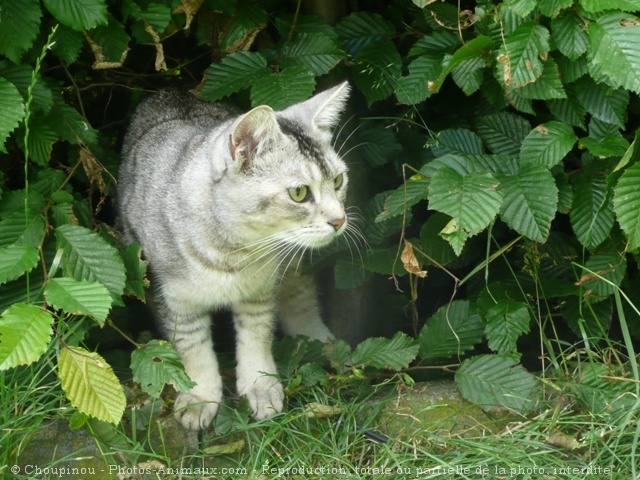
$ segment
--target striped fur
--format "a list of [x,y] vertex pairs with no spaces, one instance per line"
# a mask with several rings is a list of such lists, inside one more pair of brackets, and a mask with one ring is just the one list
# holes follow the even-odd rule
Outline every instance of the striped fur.
[[[134,115],[123,146],[118,199],[121,225],[126,242],[139,241],[153,273],[154,304],[162,334],[174,343],[189,376],[198,384],[189,392],[177,395],[175,413],[185,427],[198,430],[211,424],[222,398],[222,383],[211,337],[210,312],[226,306],[232,309],[237,336],[237,391],[248,398],[254,417],[260,419],[282,410],[284,395],[270,350],[275,320],[280,317],[285,334],[302,334],[324,341],[333,337],[321,320],[313,278],[295,275],[302,255],[308,250],[326,246],[347,229],[354,232],[344,208],[348,178],[345,164],[331,147],[331,131],[346,103],[349,87],[345,83],[279,113],[263,105],[243,115],[220,105],[203,103],[191,95],[163,90],[142,103]],[[302,201],[295,201],[289,190],[306,186],[310,194]]]

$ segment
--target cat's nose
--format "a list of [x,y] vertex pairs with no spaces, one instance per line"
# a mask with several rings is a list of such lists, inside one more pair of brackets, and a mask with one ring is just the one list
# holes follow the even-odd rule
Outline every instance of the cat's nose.
[[333,219],[328,222],[337,231],[343,226],[346,220],[346,217],[342,217],[340,218]]

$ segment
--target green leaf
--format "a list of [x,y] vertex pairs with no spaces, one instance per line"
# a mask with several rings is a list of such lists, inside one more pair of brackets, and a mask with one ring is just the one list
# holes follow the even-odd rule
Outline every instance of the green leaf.
[[606,251],[593,254],[586,263],[583,275],[580,280],[580,284],[586,289],[588,298],[598,301],[606,298],[613,294],[617,287],[619,287],[625,275],[627,264],[625,256],[617,252],[610,252]]
[[420,352],[420,357],[424,359],[447,358],[459,356],[473,348],[483,338],[485,326],[481,316],[471,310],[470,302],[465,300],[456,300],[440,308],[433,316],[428,319],[419,334]]
[[30,246],[11,245],[0,250],[0,285],[16,279],[29,272],[36,267],[40,259],[39,249]]
[[34,72],[29,64],[14,65],[9,62],[4,61],[0,61],[0,76],[13,83],[20,93],[25,104],[29,96],[29,90],[31,87],[31,121],[33,121],[35,112],[49,113],[54,102],[52,90],[43,80],[42,76],[35,74],[36,83],[32,86]]
[[61,101],[54,103],[51,112],[51,120],[56,130],[60,135],[62,139],[73,144],[78,144],[83,143],[88,145],[92,145],[97,143],[98,134],[78,111],[71,106]]
[[541,13],[545,16],[550,17],[553,19],[558,16],[561,10],[566,9],[573,6],[573,0],[549,0],[542,2],[537,2],[539,8]]
[[486,318],[487,322],[485,330],[489,347],[499,354],[505,354],[517,352],[516,340],[523,334],[529,332],[531,319],[528,310],[527,305],[521,302],[501,302],[489,309]]
[[260,78],[255,81],[251,90],[251,100],[253,106],[264,105],[268,105],[278,111],[307,99],[312,94],[315,87],[315,79],[312,72],[305,66],[294,66],[283,70],[278,73],[273,73]]
[[366,45],[359,50],[355,58],[355,63],[353,73],[354,82],[366,96],[369,105],[377,101],[385,99],[395,93],[398,87],[398,81],[401,76],[402,61],[395,44],[390,41],[377,41]]
[[252,86],[254,82],[268,74],[267,65],[267,61],[264,56],[256,52],[245,52],[243,51],[234,53],[223,58],[219,64],[213,64],[206,70],[204,84],[200,94],[203,99],[210,101],[215,101],[243,89]]
[[48,303],[52,305],[56,308],[75,315],[87,315],[95,319],[101,327],[103,326],[112,304],[112,299],[110,293],[102,284],[95,282],[89,282],[85,280],[79,281],[72,278],[55,278],[49,280],[45,289],[45,295]]
[[362,342],[354,349],[351,361],[354,366],[368,366],[376,368],[384,368],[398,371],[407,368],[411,362],[415,359],[419,349],[419,345],[411,337],[401,332],[397,332],[392,339],[382,338],[369,338]]
[[379,123],[370,122],[364,125],[358,131],[358,140],[361,142],[359,148],[363,156],[371,166],[375,167],[389,163],[398,158],[402,151],[402,147],[394,131],[390,128],[385,128],[385,126]]
[[187,392],[197,384],[188,377],[178,354],[170,343],[163,340],[153,340],[147,344],[140,346],[131,353],[131,366],[134,381],[140,384],[142,390],[154,398],[159,398],[165,384],[172,384],[177,391]]
[[579,3],[586,12],[596,13],[608,10],[617,10],[630,11],[632,12],[640,10],[640,1],[636,0],[580,0]]
[[[23,54],[30,48],[38,34],[40,27],[40,20],[42,15],[39,0],[3,0],[0,6],[0,54],[4,55],[18,65]],[[0,95],[1,99],[5,95]]]
[[514,91],[514,93],[525,99],[547,100],[552,99],[561,99],[567,97],[558,67],[553,58],[549,58],[544,62],[542,75],[533,82],[523,86]]
[[533,406],[533,394],[537,384],[537,379],[510,357],[498,355],[480,355],[465,360],[455,373],[455,382],[464,398],[476,404],[486,406],[502,406],[520,413],[524,413]]
[[400,277],[407,274],[399,257],[400,253],[397,246],[391,247],[375,247],[368,250],[366,255],[363,260],[363,266],[369,271],[389,276],[391,275]]
[[595,67],[596,77],[602,75],[607,78],[612,86],[640,93],[640,19],[634,15],[617,12],[612,12],[604,15],[595,22],[590,22],[587,29],[590,42],[588,57],[591,66]]
[[605,86],[597,84],[589,77],[584,77],[575,82],[575,93],[578,100],[593,117],[604,122],[623,128],[626,122],[627,110],[629,99],[629,92],[623,89],[613,90],[609,89]]
[[614,190],[613,205],[619,224],[626,236],[628,242],[627,249],[631,251],[637,250],[640,246],[640,190],[638,187],[640,184],[640,163],[636,163],[627,169],[620,178]]
[[267,24],[268,16],[265,10],[256,6],[246,4],[241,8],[236,10],[236,14],[231,24],[224,34],[220,45],[224,52],[230,53],[246,49],[250,47],[255,37]]
[[129,47],[129,43],[131,39],[125,28],[125,26],[114,18],[109,18],[107,25],[94,27],[89,33],[90,36],[97,45],[101,48],[105,61],[110,62],[122,62],[125,53]]
[[84,227],[68,224],[59,227],[56,231],[59,248],[64,248],[63,265],[65,270],[70,277],[80,280],[96,281],[103,284],[114,297],[119,297],[124,291],[126,278],[123,262],[118,253],[117,249],[108,243],[99,235]]
[[46,227],[44,217],[38,212],[29,211],[26,218],[24,211],[17,211],[0,222],[0,247],[4,247],[15,244],[18,245],[27,245],[31,247],[38,247],[44,235]]
[[78,58],[82,50],[84,43],[84,38],[81,32],[79,32],[63,25],[59,25],[54,36],[54,43],[51,47],[51,50],[68,66],[75,62]]
[[98,25],[106,25],[108,20],[107,17],[107,6],[105,0],[67,0],[63,1],[55,0],[43,0],[44,5],[55,18],[62,24],[79,31],[92,29]]
[[144,289],[149,286],[149,281],[146,277],[147,267],[147,262],[142,259],[142,248],[139,243],[133,242],[126,247],[123,258],[126,270],[126,291],[134,295],[141,300],[145,300],[145,293]]
[[615,220],[613,208],[607,192],[606,180],[602,177],[585,173],[579,173],[573,180],[574,197],[570,215],[571,225],[580,243],[591,251],[607,239]]
[[393,24],[377,13],[361,12],[354,12],[338,22],[335,28],[343,42],[348,53],[354,55],[364,46],[376,41],[387,40],[393,37],[396,33]]
[[551,222],[555,216],[558,200],[558,190],[553,176],[549,170],[540,166],[530,164],[522,167],[516,176],[506,177],[501,178],[501,184],[499,190],[504,196],[500,216],[514,230],[532,240],[539,242],[544,242],[549,234]]
[[534,22],[527,22],[521,25],[504,39],[504,43],[499,50],[498,60],[504,85],[511,85],[515,87],[521,87],[535,81],[543,72],[543,62],[546,58],[550,49],[549,42],[549,31],[544,27]]
[[370,244],[375,246],[383,244],[391,236],[399,232],[403,226],[403,220],[408,222],[411,216],[409,211],[405,218],[400,217],[390,218],[387,221],[376,223],[375,218],[379,216],[385,207],[384,204],[391,192],[387,191],[376,194],[365,206],[362,211],[364,222],[363,233],[365,237]]
[[25,115],[25,110],[23,101],[16,87],[10,82],[4,78],[0,77],[0,151],[4,151],[4,142],[9,135],[18,125]]
[[94,418],[114,424],[118,424],[122,417],[126,404],[126,399],[119,381],[109,364],[97,352],[91,352],[79,347],[68,347],[61,350],[58,362],[58,374],[63,389],[72,405],[82,412]]
[[426,199],[428,194],[428,187],[430,182],[428,178],[421,174],[415,174],[408,179],[404,184],[399,187],[387,197],[384,203],[384,210],[375,218],[375,222],[385,221],[403,213],[422,200]]
[[286,43],[282,49],[280,63],[283,68],[295,65],[302,65],[306,66],[317,76],[322,75],[327,73],[341,61],[344,56],[344,52],[340,49],[332,39],[321,33],[303,33],[298,35],[290,42]]
[[46,351],[53,333],[52,328],[54,320],[50,313],[37,306],[21,303],[16,303],[3,312],[0,318],[0,371],[9,369],[19,365],[27,365],[34,362]]
[[459,227],[471,236],[477,234],[489,225],[499,211],[502,200],[502,194],[497,191],[498,181],[490,172],[476,172],[465,175],[460,174],[450,167],[441,167],[432,178],[429,190],[429,202],[430,208],[447,214],[456,220]]
[[484,154],[484,149],[481,138],[470,130],[460,128],[444,129],[437,134],[435,144],[431,146],[433,153],[438,157],[450,154]]
[[145,21],[152,26],[153,26],[158,33],[162,33],[167,27],[170,24],[172,16],[172,12],[171,7],[160,3],[150,3],[146,9],[142,10],[139,19]]
[[431,96],[429,89],[429,82],[437,78],[441,70],[441,63],[439,59],[424,55],[417,58],[408,65],[409,74],[399,78],[395,94],[400,104],[412,105],[420,103]]
[[456,52],[445,60],[441,74],[430,89],[434,93],[439,91],[447,76],[452,72],[454,68],[471,59],[479,58],[488,60],[488,54],[494,47],[494,42],[490,37],[479,35],[479,36],[462,45]]
[[520,165],[535,165],[547,168],[551,168],[560,163],[571,150],[575,144],[577,138],[572,128],[564,123],[553,121],[538,126],[531,131],[523,141],[520,152]]
[[439,30],[429,34],[425,35],[418,40],[410,49],[407,57],[411,58],[424,55],[442,60],[446,53],[453,53],[461,44],[460,39],[452,32]]
[[495,114],[481,117],[477,121],[477,131],[480,136],[486,145],[493,153],[500,154],[518,154],[521,149],[522,142],[529,133],[531,129],[531,125],[523,118],[517,115],[505,112]]
[[[40,116],[32,117],[29,123],[29,128],[30,132],[28,140],[29,154],[30,159],[39,165],[44,167],[48,165],[51,155],[53,144],[58,140],[58,136],[51,125],[51,118],[48,114],[47,116]],[[22,138],[20,143],[23,144]]]
[[468,97],[479,90],[483,82],[484,76],[483,74],[486,63],[484,59],[477,57],[464,60],[454,66],[451,73],[453,80],[462,90]]
[[550,22],[551,24],[552,37],[561,53],[570,59],[575,61],[587,51],[589,39],[585,31],[585,22],[575,11],[569,11]]

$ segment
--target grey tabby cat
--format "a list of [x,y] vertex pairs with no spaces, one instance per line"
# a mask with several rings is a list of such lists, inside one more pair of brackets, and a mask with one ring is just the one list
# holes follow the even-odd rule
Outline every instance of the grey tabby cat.
[[174,413],[186,428],[203,429],[213,421],[223,394],[222,382],[213,348],[209,313],[224,306],[232,308],[237,342],[237,391],[248,398],[254,419],[262,419],[282,410],[284,395],[271,351],[275,318],[279,317],[286,335],[303,335],[323,341],[334,338],[321,319],[313,278],[294,274],[301,255],[307,250],[326,246],[349,227],[344,205],[348,182],[346,165],[332,147],[332,131],[348,99],[349,85],[344,83],[278,113],[263,105],[241,115],[225,106],[203,102],[190,95],[165,90],[141,103],[134,115],[123,146],[119,182],[119,214],[126,242],[139,241],[150,264],[158,322],[166,338],[173,341],[190,378],[198,384],[187,393],[178,393]]

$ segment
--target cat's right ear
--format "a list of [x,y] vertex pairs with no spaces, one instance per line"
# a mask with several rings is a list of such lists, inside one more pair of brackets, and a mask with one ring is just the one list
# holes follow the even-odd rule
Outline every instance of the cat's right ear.
[[246,162],[250,161],[258,155],[273,141],[278,138],[281,133],[275,113],[271,107],[263,105],[255,108],[240,117],[233,126],[230,138],[230,149],[231,157],[235,160],[239,167],[244,166]]

